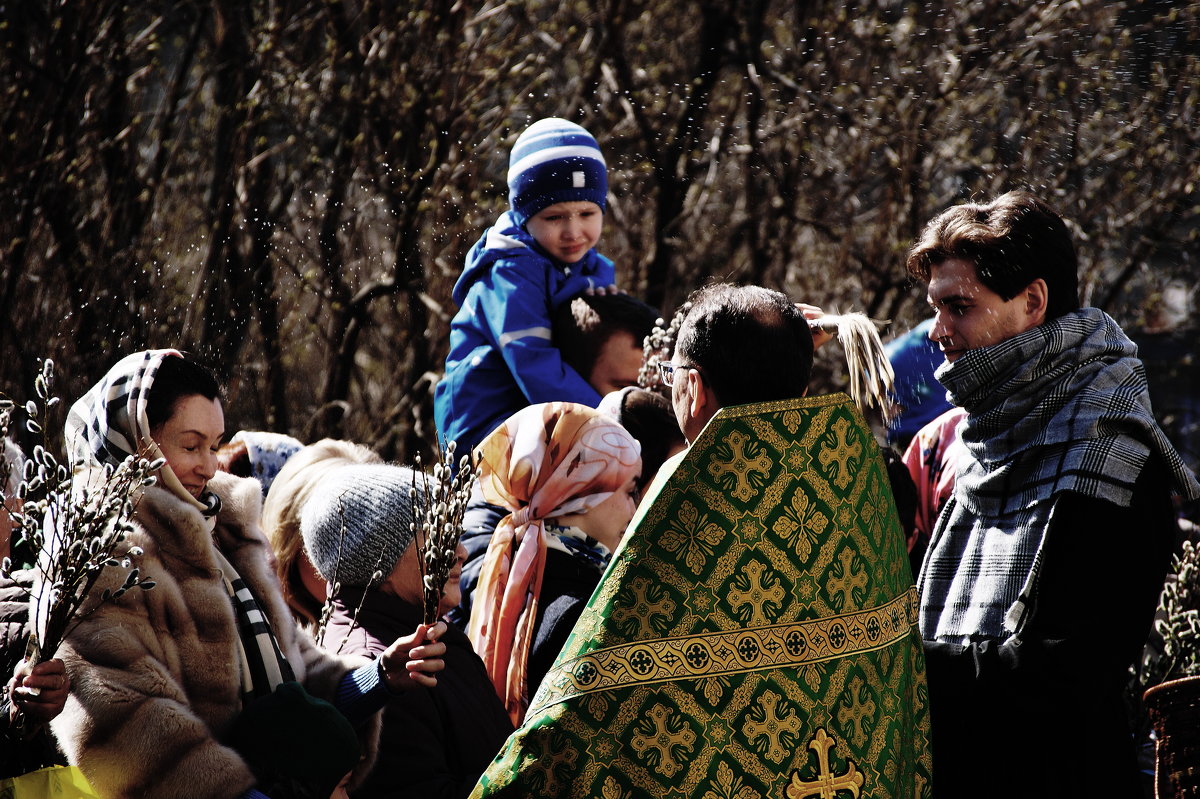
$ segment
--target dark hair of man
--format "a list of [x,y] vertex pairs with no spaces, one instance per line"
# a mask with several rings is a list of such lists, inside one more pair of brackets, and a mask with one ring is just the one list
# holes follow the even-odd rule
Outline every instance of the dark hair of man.
[[643,468],[639,484],[642,489],[648,485],[667,458],[671,449],[684,446],[686,442],[677,422],[670,401],[662,395],[645,389],[633,388],[624,391],[617,416],[620,423],[640,443]]
[[639,300],[626,294],[607,294],[603,295],[582,295],[560,305],[555,311],[552,322],[552,338],[564,361],[586,379],[590,375],[604,345],[613,334],[624,331],[631,335],[635,344],[640,346],[652,331],[659,314],[654,308]]
[[1049,205],[1028,192],[1013,190],[986,204],[968,203],[949,208],[928,223],[907,257],[907,269],[911,275],[925,282],[930,280],[931,268],[949,259],[961,259],[974,263],[979,281],[1006,301],[1011,299],[1039,277],[1046,282],[1048,292],[1047,319],[1053,319],[1079,308],[1077,256],[1068,230],[1061,216]]
[[189,355],[184,353],[183,357],[171,356],[165,357],[154,376],[147,401],[147,417],[151,428],[158,428],[170,418],[180,400],[193,395],[200,395],[207,399],[220,399],[220,388],[213,374]]
[[700,289],[688,299],[693,305],[682,323],[676,345],[677,361],[698,367],[721,407],[802,397],[807,388],[813,361],[813,341],[807,322],[799,308],[783,294],[760,287],[717,284]]

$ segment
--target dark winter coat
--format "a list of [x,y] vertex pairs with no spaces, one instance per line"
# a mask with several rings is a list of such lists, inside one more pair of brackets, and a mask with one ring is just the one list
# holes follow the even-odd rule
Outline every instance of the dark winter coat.
[[1033,797],[1139,797],[1133,741],[1121,697],[1129,669],[1147,638],[1175,535],[1169,481],[1160,462],[1150,461],[1138,480],[1129,507],[1068,492],[1059,495],[1046,537],[1037,602],[1021,635],[1004,642],[986,641],[964,646],[925,641],[932,730],[934,796],[948,799],[1019,795]]
[[603,569],[585,560],[556,549],[549,549],[546,554],[546,562],[534,632],[534,640],[530,650],[527,671],[528,695],[532,698],[566,642],[598,584],[603,573]]
[[[483,771],[499,751],[513,728],[483,665],[464,633],[451,624],[441,640],[446,644],[445,665],[434,688],[416,687],[392,697],[385,708],[377,763],[362,787],[354,792],[355,799],[367,797],[421,797],[425,799],[468,796]],[[363,596],[361,588],[346,588],[334,599],[334,611],[324,635],[324,645],[343,653],[378,658],[395,639],[412,633],[421,621],[421,609],[393,595],[374,590]],[[354,614],[361,602],[356,625],[351,632]]]

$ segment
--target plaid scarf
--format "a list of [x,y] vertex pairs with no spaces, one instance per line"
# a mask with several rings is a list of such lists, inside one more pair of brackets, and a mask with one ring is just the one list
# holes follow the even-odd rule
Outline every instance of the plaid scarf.
[[1005,639],[1020,629],[1036,581],[1038,557],[1046,530],[1053,522],[1054,498],[1067,490],[1128,507],[1136,480],[1151,457],[1162,459],[1172,477],[1175,490],[1188,500],[1200,497],[1200,486],[1153,418],[1143,366],[1136,356],[1136,347],[1112,319],[1098,309],[1086,308],[1045,323],[994,346],[971,351],[939,368],[936,377],[947,387],[950,399],[969,412],[959,431],[965,450],[959,461],[954,494],[940,518],[921,575],[921,628],[925,639],[962,643],[983,638]]

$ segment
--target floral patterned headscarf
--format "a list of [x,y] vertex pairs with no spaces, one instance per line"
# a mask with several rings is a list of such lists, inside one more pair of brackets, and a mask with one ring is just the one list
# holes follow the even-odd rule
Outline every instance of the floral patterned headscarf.
[[526,671],[534,633],[547,548],[544,520],[591,509],[605,500],[641,472],[640,445],[613,417],[574,403],[549,403],[530,406],[516,413],[492,433],[474,451],[480,471],[480,487],[485,501],[510,510],[493,534],[481,570],[468,633],[515,725],[520,723],[528,704]]

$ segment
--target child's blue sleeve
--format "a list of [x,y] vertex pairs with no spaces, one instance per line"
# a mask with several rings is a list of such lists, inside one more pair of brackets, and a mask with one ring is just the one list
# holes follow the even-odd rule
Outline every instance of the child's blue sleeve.
[[519,387],[530,403],[569,401],[595,407],[602,397],[574,369],[565,363],[552,341],[550,291],[544,270],[528,268],[529,262],[498,261],[490,271],[471,291],[478,291],[478,309],[495,348],[500,354]]

